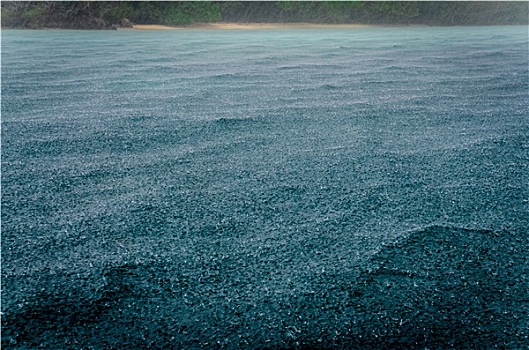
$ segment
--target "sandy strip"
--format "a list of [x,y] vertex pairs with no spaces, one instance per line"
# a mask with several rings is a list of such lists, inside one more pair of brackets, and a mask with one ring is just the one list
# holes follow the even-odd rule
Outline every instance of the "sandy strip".
[[324,24],[302,23],[205,23],[203,24],[195,24],[187,26],[171,26],[154,24],[144,25],[134,25],[132,29],[141,30],[175,30],[198,29],[231,30],[246,30],[269,29],[349,29],[360,28],[375,27],[374,25],[354,24]]

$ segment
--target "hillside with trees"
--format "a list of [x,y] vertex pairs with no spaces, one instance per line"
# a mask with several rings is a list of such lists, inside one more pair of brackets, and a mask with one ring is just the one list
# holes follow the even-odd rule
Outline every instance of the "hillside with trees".
[[529,24],[529,2],[520,2],[434,1],[430,2],[410,1],[345,1],[341,2],[295,1],[252,2],[236,1],[191,1],[173,2],[123,1],[1,1],[2,28],[26,28],[30,29],[51,28],[78,29],[113,29],[130,26],[134,24],[159,24],[179,26],[191,25],[196,23],[232,22],[239,23],[301,22],[316,23],[345,23],[403,25],[419,24],[430,25],[484,25]]

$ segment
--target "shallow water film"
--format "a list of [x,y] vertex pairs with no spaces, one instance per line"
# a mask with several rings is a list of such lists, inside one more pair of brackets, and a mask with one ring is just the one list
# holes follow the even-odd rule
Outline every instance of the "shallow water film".
[[90,349],[291,349],[304,348],[343,349],[436,348],[519,349],[529,347],[529,260],[529,151],[528,27],[385,28],[230,31],[214,30],[85,32],[81,31],[2,31],[2,223],[2,349]]

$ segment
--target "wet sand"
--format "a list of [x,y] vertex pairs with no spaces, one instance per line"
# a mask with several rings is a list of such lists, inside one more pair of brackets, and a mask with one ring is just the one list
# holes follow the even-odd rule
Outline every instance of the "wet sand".
[[338,29],[336,28],[345,29],[351,29],[360,28],[375,27],[374,25],[358,24],[324,24],[302,23],[206,23],[202,24],[194,24],[186,26],[170,26],[157,24],[139,25],[134,25],[132,29],[141,30],[174,30],[197,29],[231,30],[246,30],[269,29]]

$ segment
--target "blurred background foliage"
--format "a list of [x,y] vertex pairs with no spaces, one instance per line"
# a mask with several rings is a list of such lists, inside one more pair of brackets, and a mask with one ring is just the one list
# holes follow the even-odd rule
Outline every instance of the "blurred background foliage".
[[327,23],[396,24],[403,25],[417,24],[436,25],[480,25],[503,24],[529,24],[529,2],[525,1],[506,2],[476,1],[315,1],[179,1],[173,2],[141,1],[1,1],[2,28],[35,28],[108,29],[132,24],[142,24],[189,25],[195,23],[228,22],[294,22]]

